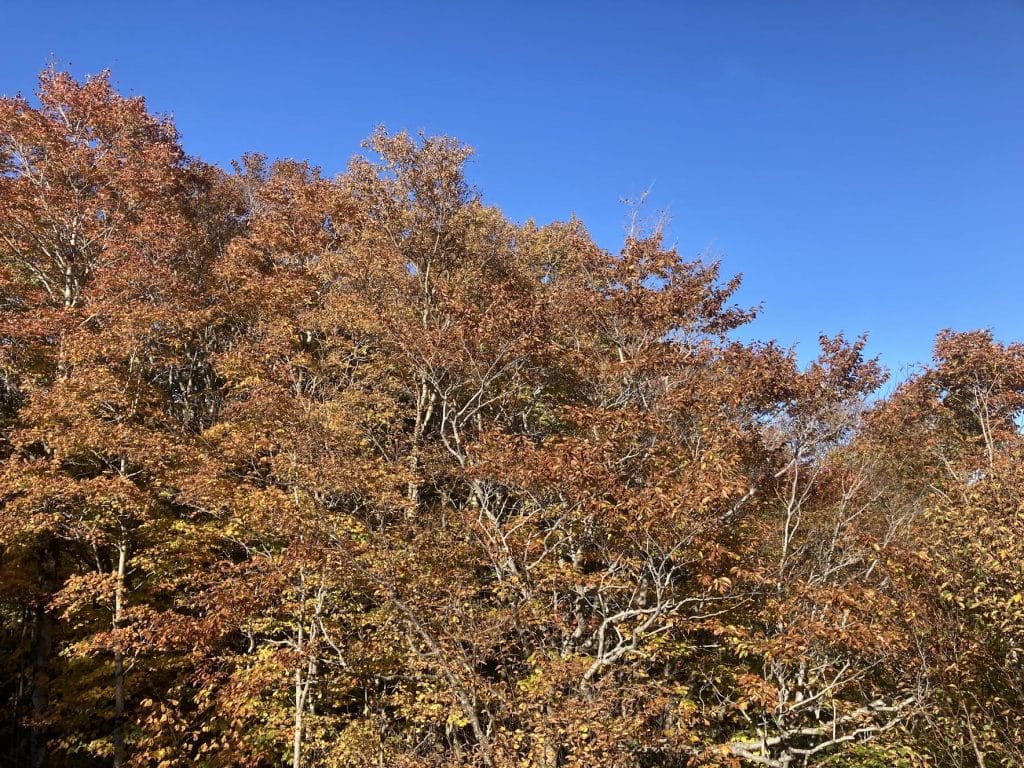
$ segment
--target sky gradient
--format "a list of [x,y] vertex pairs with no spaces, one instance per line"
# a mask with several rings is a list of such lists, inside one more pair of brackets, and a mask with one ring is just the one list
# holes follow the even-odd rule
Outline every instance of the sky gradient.
[[468,173],[486,198],[516,220],[555,221],[578,213],[601,246],[617,248],[627,219],[621,201],[650,189],[648,213],[668,212],[670,240],[685,254],[721,257],[724,274],[744,273],[740,301],[765,307],[745,336],[796,344],[802,360],[814,355],[818,333],[870,334],[869,349],[900,375],[910,364],[927,360],[937,330],[989,327],[1003,340],[1024,340],[1020,295],[1024,277],[1024,1],[959,2],[523,2],[492,4],[464,2],[102,3],[0,0],[0,93],[32,92],[39,71],[51,60],[80,76],[109,67],[121,92],[145,95],[154,111],[172,113],[189,153],[223,165],[247,150],[308,160],[335,174],[376,125],[454,135],[478,149]]

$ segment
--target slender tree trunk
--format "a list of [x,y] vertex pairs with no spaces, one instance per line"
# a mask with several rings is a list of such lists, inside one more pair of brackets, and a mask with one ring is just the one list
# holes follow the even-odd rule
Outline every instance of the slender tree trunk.
[[[51,614],[47,611],[45,597],[39,600],[35,608],[32,657],[31,710],[32,724],[29,731],[28,756],[30,768],[43,768],[47,761],[47,749],[45,728],[39,723],[45,714],[48,703],[49,677],[49,663],[53,647],[54,620]],[[40,572],[40,585],[43,596],[51,595],[56,579],[56,557],[52,543],[46,546],[41,557]]]
[[113,622],[114,636],[114,695],[115,713],[113,737],[113,768],[123,768],[126,759],[124,729],[125,696],[124,691],[124,659],[120,641],[119,629],[122,622],[124,595],[127,548],[127,543],[122,539],[118,547],[118,561],[116,573]]
[[423,435],[432,416],[436,401],[436,393],[428,387],[425,373],[417,378],[419,388],[417,394],[416,419],[408,461],[410,476],[407,491],[407,497],[413,508],[419,502],[419,483],[417,475],[419,469],[420,451]]
[[46,610],[44,604],[40,604],[36,607],[32,661],[33,670],[32,677],[31,706],[32,723],[29,733],[29,760],[32,768],[41,768],[46,764],[47,758],[46,740],[43,726],[39,722],[45,714],[48,701],[49,675],[49,660],[52,650],[53,628],[53,619]]
[[300,577],[301,585],[299,597],[300,602],[298,628],[296,639],[296,649],[299,660],[296,665],[294,676],[294,711],[292,768],[301,768],[303,730],[304,726],[303,717],[305,702],[305,688],[302,673],[302,655],[304,651],[305,636],[304,632],[306,592],[305,575],[300,570]]
[[292,764],[293,768],[301,768],[303,721],[303,685],[301,668],[297,668],[295,672],[295,706],[294,721],[293,744],[293,755]]
[[977,768],[987,768],[984,754],[979,745],[975,731],[971,722],[971,714],[965,704],[961,700],[961,707],[964,717],[964,721],[967,727],[971,745],[975,758]]

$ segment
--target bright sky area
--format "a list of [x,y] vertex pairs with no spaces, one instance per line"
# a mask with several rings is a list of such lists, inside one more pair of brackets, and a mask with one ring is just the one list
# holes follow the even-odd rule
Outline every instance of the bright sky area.
[[469,174],[486,198],[516,220],[549,221],[579,214],[601,246],[615,249],[621,241],[627,215],[621,201],[650,189],[648,212],[668,211],[670,240],[685,254],[721,257],[724,274],[744,273],[740,301],[765,307],[746,335],[796,344],[802,360],[814,355],[818,333],[870,333],[869,349],[900,375],[910,364],[926,361],[937,330],[989,327],[1003,340],[1024,340],[1024,318],[1019,299],[1024,278],[1024,2],[1017,0],[886,2],[287,2],[0,2],[0,94],[29,93],[49,60],[82,76],[108,67],[122,92],[145,95],[152,110],[173,114],[188,152],[221,165],[247,151],[311,160],[329,174],[340,171],[375,125],[453,135],[478,149]]

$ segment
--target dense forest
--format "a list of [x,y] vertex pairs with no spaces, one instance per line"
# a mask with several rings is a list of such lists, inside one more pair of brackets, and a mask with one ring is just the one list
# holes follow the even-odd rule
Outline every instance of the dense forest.
[[34,97],[0,99],[0,677],[2,766],[154,766],[668,768],[690,766],[989,768],[1024,765],[1024,344],[997,342],[987,330],[941,333],[931,362],[883,392],[887,374],[859,339],[821,338],[818,358],[804,366],[778,342],[739,342],[735,332],[756,314],[733,300],[739,280],[665,245],[660,228],[632,225],[617,253],[596,246],[581,221],[512,223],[466,183],[467,148],[453,139],[377,131],[336,179],[305,163],[247,154],[228,171],[185,154],[172,122],[114,91],[106,74],[82,82],[50,68]]

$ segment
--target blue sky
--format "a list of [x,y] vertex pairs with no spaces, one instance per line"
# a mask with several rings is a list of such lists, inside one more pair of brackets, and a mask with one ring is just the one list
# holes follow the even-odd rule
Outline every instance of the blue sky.
[[488,199],[513,218],[546,221],[580,214],[599,243],[614,248],[621,239],[626,214],[620,200],[650,189],[649,211],[668,210],[670,239],[686,254],[710,253],[722,259],[725,274],[744,273],[741,301],[765,307],[747,335],[794,344],[806,360],[820,332],[870,333],[870,349],[897,371],[928,358],[935,333],[942,328],[991,327],[1003,340],[1024,340],[1020,295],[1024,277],[1024,0],[884,2],[340,2],[81,2],[0,0],[0,93],[31,92],[38,72],[51,58],[80,75],[110,67],[121,90],[145,95],[154,110],[173,113],[189,152],[221,164],[249,150],[310,160],[334,174],[376,124],[454,135],[478,149],[469,174]]

